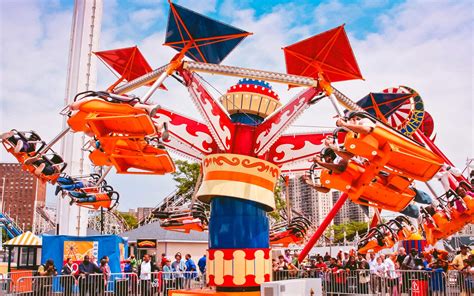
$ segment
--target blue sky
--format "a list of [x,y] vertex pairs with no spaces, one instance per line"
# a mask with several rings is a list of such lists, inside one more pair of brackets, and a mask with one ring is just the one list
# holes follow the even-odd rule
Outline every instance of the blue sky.
[[[366,80],[337,83],[337,87],[356,101],[369,92],[401,84],[415,88],[422,96],[428,109],[436,120],[437,145],[461,168],[467,156],[472,156],[473,146],[472,104],[473,100],[473,5],[471,1],[388,1],[383,0],[349,1],[292,1],[184,0],[177,3],[253,33],[223,63],[277,71],[285,71],[282,47],[344,23],[361,70]],[[61,128],[61,117],[57,114],[62,107],[64,96],[70,29],[73,1],[6,0],[0,3],[0,131],[13,129],[36,129],[45,139],[51,139]],[[100,50],[138,45],[152,66],[157,67],[167,62],[176,52],[162,46],[168,13],[167,1],[162,0],[104,0],[103,19]],[[158,177],[112,174],[109,181],[121,194],[121,209],[155,205],[167,194],[173,190],[174,185],[169,176]],[[173,81],[169,81],[169,92],[161,92],[153,97],[154,102],[199,119],[185,90]],[[321,103],[300,118],[296,125],[333,125],[333,112],[329,103]],[[114,78],[103,65],[98,65],[98,89],[105,89]],[[209,78],[222,92],[237,81],[231,78]],[[293,93],[277,86],[282,102],[287,101]],[[0,161],[14,161],[3,150],[0,154]]]

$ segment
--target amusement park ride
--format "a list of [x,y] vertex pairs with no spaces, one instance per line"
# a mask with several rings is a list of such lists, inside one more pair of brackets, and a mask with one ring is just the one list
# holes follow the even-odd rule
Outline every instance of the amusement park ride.
[[[259,290],[259,285],[272,278],[270,245],[303,244],[311,224],[305,217],[287,215],[287,221],[273,226],[271,232],[267,213],[275,210],[274,190],[280,176],[304,173],[311,169],[311,178],[315,185],[344,192],[326,218],[308,241],[298,260],[303,260],[346,200],[377,209],[371,228],[359,242],[360,252],[391,247],[398,241],[408,239],[414,235],[424,235],[431,245],[473,222],[474,200],[468,195],[462,195],[459,186],[472,190],[462,177],[454,177],[447,170],[452,164],[433,142],[433,119],[424,109],[423,101],[416,91],[406,86],[387,89],[379,93],[372,93],[355,103],[333,87],[331,83],[362,78],[343,25],[283,48],[287,67],[287,74],[230,66],[219,65],[227,55],[251,33],[214,20],[171,2],[165,44],[179,51],[167,64],[153,71],[137,47],[94,52],[96,56],[118,74],[119,78],[105,91],[89,91],[79,94],[61,113],[67,117],[67,128],[50,143],[46,143],[35,133],[13,131],[2,139],[3,146],[29,171],[44,182],[56,184],[63,197],[69,196],[70,203],[83,207],[112,209],[118,200],[118,195],[104,179],[113,166],[119,174],[167,174],[176,170],[168,150],[201,163],[201,176],[192,200],[178,202],[155,213],[164,228],[176,231],[209,231],[207,282],[219,292],[234,292],[238,294]],[[66,162],[51,148],[60,138],[71,132],[85,134],[87,138],[82,149],[89,152],[89,159],[95,166],[107,167],[101,175],[88,174],[77,176],[65,175]],[[444,174],[448,179],[452,190],[440,198],[433,196],[435,202],[413,215],[420,217],[418,226],[402,215],[383,224],[379,217],[381,210],[402,212],[414,202],[420,192],[412,186],[414,181],[427,182],[437,174]],[[166,108],[146,104],[158,88],[166,89],[163,83],[169,77],[175,78],[187,89],[204,122],[199,122]],[[301,114],[322,100],[330,100],[338,116],[337,129],[303,134],[288,134],[284,133]],[[205,80],[197,73],[209,73],[243,78],[218,99],[213,98],[205,86]],[[268,82],[305,88],[284,105]],[[346,160],[346,165],[341,170],[334,159],[311,161],[325,147]],[[145,95],[139,98],[128,94],[142,85],[150,87]],[[205,204],[210,205],[209,217]]]

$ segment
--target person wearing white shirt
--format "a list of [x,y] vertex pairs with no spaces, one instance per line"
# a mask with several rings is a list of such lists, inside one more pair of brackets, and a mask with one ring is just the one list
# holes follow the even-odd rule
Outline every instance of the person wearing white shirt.
[[371,274],[375,274],[376,272],[376,267],[377,265],[376,258],[375,254],[373,250],[369,250],[368,252],[368,256],[367,260],[369,265],[370,272]]
[[372,291],[371,291],[374,295],[376,292],[376,287],[377,279],[378,279],[376,275],[376,266],[377,266],[375,253],[374,252],[371,248],[368,252],[367,259],[368,265],[369,263],[370,279],[370,287]]
[[386,280],[390,295],[398,295],[398,276],[396,272],[395,265],[397,255],[398,254],[395,253],[391,254],[385,259],[384,263],[385,269],[385,273],[387,280]]
[[141,295],[146,296],[151,295],[152,291],[151,290],[151,283],[152,273],[155,269],[150,259],[150,255],[146,254],[145,254],[142,262],[140,265],[139,275],[140,281],[141,291]]
[[376,279],[375,284],[375,289],[376,293],[380,293],[381,292],[382,284],[381,284],[385,274],[386,268],[383,262],[383,261],[382,257],[378,256],[376,259],[375,274]]

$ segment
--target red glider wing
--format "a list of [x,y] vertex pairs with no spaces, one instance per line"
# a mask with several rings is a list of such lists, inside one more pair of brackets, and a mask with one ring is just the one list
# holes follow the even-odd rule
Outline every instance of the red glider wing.
[[[110,67],[120,75],[123,80],[129,81],[133,80],[146,74],[153,71],[152,69],[136,45],[133,47],[123,48],[103,51],[95,52],[95,55],[103,62]],[[153,80],[146,85],[151,86],[154,82]],[[162,84],[161,88],[166,89]]]
[[317,78],[321,75],[329,82],[333,82],[356,79],[363,79],[358,66],[343,25],[283,48],[287,67],[287,73]]

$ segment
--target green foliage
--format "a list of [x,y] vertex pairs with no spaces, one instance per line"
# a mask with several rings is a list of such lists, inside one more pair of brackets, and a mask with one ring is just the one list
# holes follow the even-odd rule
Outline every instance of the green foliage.
[[9,240],[9,238],[7,232],[5,230],[1,229],[2,233],[2,238],[1,236],[2,242],[5,242]]
[[275,211],[269,213],[269,216],[275,220],[276,221],[280,221],[282,218],[280,214],[281,211],[285,209],[286,209],[286,202],[284,198],[282,198],[282,187],[278,184],[275,189],[274,193],[276,209]]
[[328,237],[332,236],[331,235],[331,231],[334,231],[334,242],[342,242],[344,239],[344,230],[346,233],[346,238],[348,241],[353,240],[353,239],[357,232],[358,232],[360,236],[364,235],[367,231],[368,227],[367,222],[358,222],[352,221],[347,223],[335,225],[332,226],[327,229],[325,235]]
[[[199,177],[200,171],[200,167],[199,163],[191,163],[187,161],[181,160],[175,160],[176,171],[172,173],[173,179],[177,184],[178,194],[184,194],[189,193],[186,197],[190,199]],[[281,193],[282,189],[281,185],[277,185],[274,193],[276,206],[276,210],[268,214],[277,221],[281,221],[280,210],[287,208],[286,207],[286,203]]]
[[119,214],[125,221],[128,225],[130,229],[132,229],[138,227],[138,222],[137,218],[133,215],[128,213],[120,212],[119,213]]
[[200,165],[197,163],[191,163],[187,161],[181,160],[175,160],[176,172],[172,173],[173,179],[177,184],[178,194],[182,194],[189,193],[188,199],[192,197],[192,193],[197,183],[200,171]]

